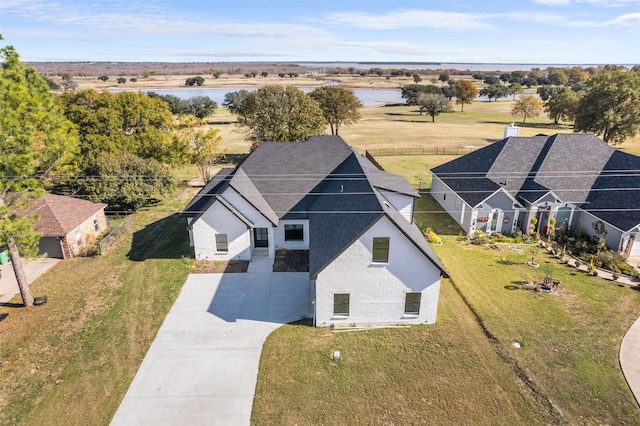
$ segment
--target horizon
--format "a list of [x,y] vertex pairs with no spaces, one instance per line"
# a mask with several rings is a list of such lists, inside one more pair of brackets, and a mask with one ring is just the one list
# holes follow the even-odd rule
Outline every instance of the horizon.
[[141,0],[131,3],[120,0],[89,1],[69,0],[1,0],[0,5],[0,25],[5,44],[13,45],[24,62],[214,62],[297,63],[304,62],[409,63],[558,64],[592,65],[640,63],[640,52],[635,44],[640,37],[640,0],[531,0],[519,2],[490,0],[480,3],[455,0],[448,2],[430,2],[407,0],[395,2],[351,0],[334,1],[237,0],[233,2],[194,0],[187,3],[176,0]]

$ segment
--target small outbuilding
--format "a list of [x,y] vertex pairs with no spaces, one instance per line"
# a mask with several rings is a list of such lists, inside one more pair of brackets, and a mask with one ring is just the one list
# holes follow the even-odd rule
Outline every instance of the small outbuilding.
[[90,201],[72,197],[50,194],[46,194],[28,211],[20,215],[24,217],[35,215],[39,218],[33,229],[42,234],[39,244],[39,256],[65,259],[75,257],[85,245],[95,241],[98,236],[108,229],[106,218],[104,210],[107,205],[103,203],[94,203]]

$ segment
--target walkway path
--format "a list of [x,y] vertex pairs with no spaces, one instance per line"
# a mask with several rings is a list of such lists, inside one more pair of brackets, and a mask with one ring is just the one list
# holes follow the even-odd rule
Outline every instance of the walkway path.
[[640,318],[638,318],[630,328],[623,339],[620,349],[620,364],[627,382],[635,397],[636,402],[640,404]]
[[118,425],[249,425],[261,352],[264,341],[271,332],[283,324],[311,315],[311,291],[308,273],[271,273],[272,259],[254,259],[247,273],[190,275],[179,296],[166,318],[140,367],[111,424]]

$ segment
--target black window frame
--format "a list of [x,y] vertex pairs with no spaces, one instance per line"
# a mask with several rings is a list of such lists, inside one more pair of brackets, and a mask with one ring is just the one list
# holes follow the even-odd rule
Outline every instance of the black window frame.
[[334,293],[334,297],[333,314],[335,316],[348,317],[350,313],[350,293]]
[[284,237],[286,242],[297,242],[304,241],[304,224],[284,224]]
[[[421,303],[421,298],[422,294],[418,292],[419,293],[413,292],[406,292],[405,295],[405,300],[404,315],[419,315],[420,311]],[[415,300],[409,300],[415,298],[417,297],[417,301]]]
[[372,263],[388,263],[389,259],[390,237],[373,237],[372,250]]

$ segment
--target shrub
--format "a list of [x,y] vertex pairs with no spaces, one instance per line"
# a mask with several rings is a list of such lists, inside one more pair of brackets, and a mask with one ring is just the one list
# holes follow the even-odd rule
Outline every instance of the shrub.
[[80,249],[77,255],[79,257],[93,257],[99,255],[99,248],[97,245],[93,244],[90,244],[86,245]]
[[429,241],[435,244],[441,244],[442,242],[441,238],[433,231],[431,227],[428,227],[425,231],[426,236]]

